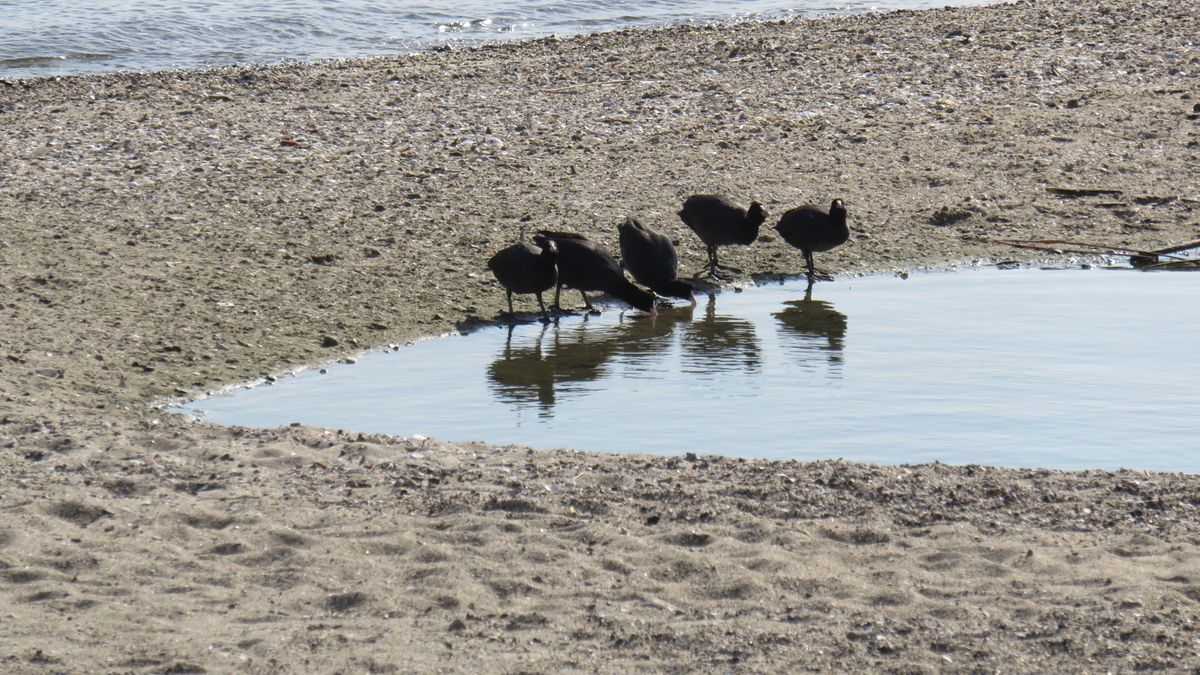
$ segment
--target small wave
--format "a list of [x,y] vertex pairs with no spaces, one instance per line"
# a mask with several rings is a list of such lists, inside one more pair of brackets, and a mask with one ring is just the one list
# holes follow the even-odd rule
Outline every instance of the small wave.
[[23,56],[25,57],[4,58],[0,58],[0,66],[11,68],[34,68],[50,66],[66,60],[66,56]]
[[462,21],[454,21],[439,24],[437,28],[438,33],[479,31],[490,31],[494,21],[490,18],[474,19]]
[[104,53],[80,52],[72,52],[65,57],[70,60],[89,61],[106,61],[115,58],[115,55]]

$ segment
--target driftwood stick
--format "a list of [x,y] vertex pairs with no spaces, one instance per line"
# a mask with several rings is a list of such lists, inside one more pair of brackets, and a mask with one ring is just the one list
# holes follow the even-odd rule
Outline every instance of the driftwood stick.
[[[1055,239],[1020,240],[995,239],[983,237],[963,237],[968,240],[1007,245],[1012,247],[1061,253],[1070,253],[1090,255],[1104,254],[1126,256],[1137,256],[1155,258],[1162,256],[1178,260],[1188,259],[1168,254],[1200,247],[1200,240],[1162,249],[1150,250],[1142,250],[1095,243]],[[1062,248],[1064,247],[1082,247],[1080,248]]]
[[1081,188],[1059,187],[1050,187],[1046,189],[1052,193],[1060,196],[1069,197],[1099,196],[1110,195],[1114,196],[1123,194],[1123,190],[1108,188]]
[[[1138,252],[1127,249],[1114,249],[1105,245],[1059,240],[1015,240],[995,239],[983,237],[964,237],[964,239],[987,243],[1000,244],[1017,248],[1036,250],[1058,253],[1071,253],[1089,255],[1109,254],[1114,255],[1128,255]],[[1086,248],[1064,248],[1064,246],[1077,246]]]
[[1014,244],[1033,244],[1063,246],[1073,246],[1094,249],[1105,252],[1123,251],[1130,250],[1118,247],[1113,247],[1105,244],[1057,239],[1039,239],[1037,240],[996,240],[997,242]]
[[1175,259],[1171,260],[1153,263],[1142,266],[1141,269],[1176,270],[1200,270],[1200,259]]
[[1191,250],[1200,248],[1200,240],[1194,240],[1192,241],[1183,243],[1149,251],[1146,253],[1157,255],[1163,255]]

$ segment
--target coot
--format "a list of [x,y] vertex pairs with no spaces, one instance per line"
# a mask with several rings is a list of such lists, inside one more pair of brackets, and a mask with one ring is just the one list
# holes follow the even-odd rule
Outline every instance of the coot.
[[678,279],[678,258],[674,245],[667,236],[644,225],[631,216],[618,227],[622,262],[636,280],[661,296],[689,300],[692,306],[696,305],[693,287],[688,283]]
[[812,253],[828,251],[846,242],[850,236],[847,224],[847,213],[842,199],[834,199],[828,213],[814,206],[809,205],[791,209],[783,214],[775,229],[784,240],[802,251],[806,260],[808,278],[813,279],[816,275]]
[[[558,249],[558,287],[567,286],[579,290],[588,309],[593,308],[585,292],[590,291],[603,292],[624,301],[638,309],[655,314],[654,295],[636,286],[627,280],[615,258],[599,244],[580,234],[542,230],[533,238],[536,244],[543,246],[555,243]],[[559,290],[556,290],[556,309]]]
[[502,286],[506,289],[509,313],[513,315],[512,297],[514,293],[526,294],[531,293],[536,294],[544,322],[549,322],[549,318],[542,296],[543,292],[556,285],[558,277],[557,259],[559,250],[553,240],[540,247],[524,242],[514,244],[499,251],[488,260],[488,266]]
[[713,276],[717,276],[717,270],[722,268],[734,272],[741,272],[737,269],[719,265],[717,258],[717,247],[727,245],[750,245],[757,238],[760,225],[767,219],[767,211],[757,202],[752,202],[748,209],[742,208],[727,197],[718,195],[693,195],[687,199],[678,214],[682,221],[697,234],[707,247],[708,263],[705,269]]

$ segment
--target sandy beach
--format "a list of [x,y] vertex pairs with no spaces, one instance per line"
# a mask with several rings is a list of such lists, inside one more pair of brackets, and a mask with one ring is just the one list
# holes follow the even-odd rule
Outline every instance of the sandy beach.
[[[680,239],[683,268],[700,269],[705,249],[674,215],[687,195],[712,191],[760,201],[773,215],[799,204],[845,199],[853,238],[818,262],[838,274],[1045,257],[982,239],[1072,239],[1147,250],[1200,236],[1200,4],[1165,0],[1047,0],[977,8],[618,32],[359,61],[0,82],[0,668],[6,672],[471,672],[652,671],[1122,672],[1200,668],[1200,477],[1182,474],[788,462],[643,455],[632,438],[626,455],[459,444],[309,428],[227,429],[160,412],[158,403],[495,320],[506,304],[484,261],[529,226],[584,231],[616,250],[616,224],[632,214]],[[722,261],[765,276],[799,273],[802,254],[771,237],[722,251]]]

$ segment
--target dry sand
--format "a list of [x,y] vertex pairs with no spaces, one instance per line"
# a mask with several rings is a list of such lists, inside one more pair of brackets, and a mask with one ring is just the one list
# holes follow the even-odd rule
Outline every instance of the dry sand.
[[[1119,671],[1198,668],[1200,478],[1185,475],[670,458],[439,443],[302,428],[269,431],[217,428],[158,413],[155,402],[496,318],[504,299],[483,263],[525,224],[582,230],[615,246],[615,224],[631,213],[680,237],[685,267],[699,268],[704,251],[673,215],[686,194],[711,190],[762,201],[775,215],[796,204],[845,198],[855,237],[818,262],[838,272],[1030,256],[969,237],[1066,238],[1148,248],[1199,237],[1200,4],[1183,0],[1062,1],[816,20],[634,31],[357,62],[0,82],[0,670],[11,672],[325,672],[643,670]],[[801,254],[771,240],[723,251],[723,261],[766,275],[800,271]],[[1110,189],[1110,193],[1068,199],[1053,187]]]

